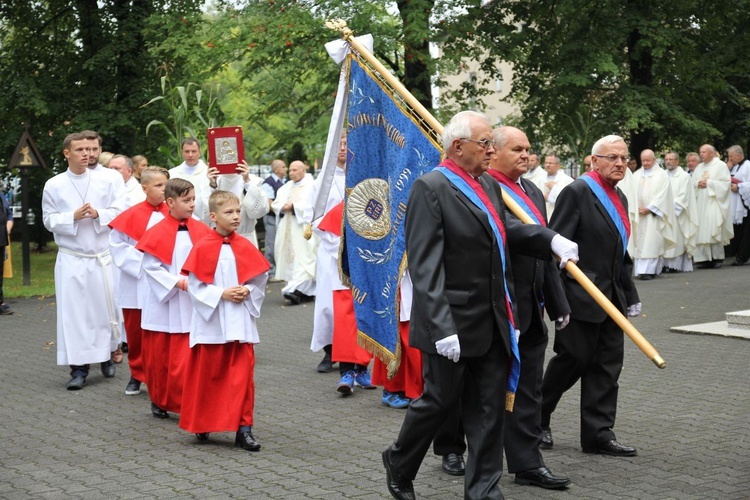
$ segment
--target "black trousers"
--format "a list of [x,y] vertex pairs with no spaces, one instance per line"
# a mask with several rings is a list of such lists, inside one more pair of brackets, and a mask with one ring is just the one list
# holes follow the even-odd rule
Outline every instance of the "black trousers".
[[519,348],[521,364],[521,373],[515,399],[514,411],[506,413],[504,445],[505,455],[507,460],[509,473],[521,472],[545,466],[539,446],[541,442],[541,421],[542,387],[545,351],[548,343],[548,336],[541,325],[533,320],[530,328],[520,335]]
[[423,353],[423,368],[424,388],[422,396],[410,404],[398,437],[391,447],[391,458],[395,466],[404,477],[411,479],[415,477],[432,441],[453,407],[460,403],[462,419],[465,427],[469,453],[466,465],[465,499],[500,499],[504,498],[498,486],[502,473],[502,445],[505,393],[508,363],[508,356],[502,343],[500,335],[496,333],[490,349],[482,357],[462,358],[456,363],[442,356]]
[[556,333],[554,345],[555,356],[550,360],[543,378],[542,391],[543,395],[541,421],[541,426],[549,426],[552,414],[565,391],[569,390],[580,378],[581,382],[581,432],[580,441],[582,448],[591,448],[616,437],[612,429],[615,423],[618,392],[618,379],[622,369],[624,341],[622,331],[610,317],[600,323],[593,323],[572,319],[566,328]]
[[734,236],[730,243],[732,254],[738,262],[746,263],[750,258],[750,214],[743,219],[742,224],[736,224],[733,226],[734,230]]

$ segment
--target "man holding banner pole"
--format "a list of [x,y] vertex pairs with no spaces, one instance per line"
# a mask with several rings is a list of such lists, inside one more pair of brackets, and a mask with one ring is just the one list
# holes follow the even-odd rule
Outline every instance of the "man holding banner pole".
[[[506,257],[508,249],[543,260],[551,260],[553,252],[560,256],[562,265],[578,259],[576,245],[545,227],[526,225],[506,217],[500,189],[496,182],[484,173],[494,152],[492,128],[487,118],[479,113],[467,111],[455,115],[444,128],[442,139],[446,158],[437,169],[416,179],[409,195],[406,218],[406,242],[410,273],[413,283],[413,301],[409,341],[423,353],[424,393],[410,405],[397,440],[383,452],[389,492],[397,499],[415,499],[412,483],[434,436],[452,407],[460,403],[469,446],[464,489],[466,499],[502,499],[503,495],[498,486],[502,471],[503,432],[505,407],[512,409],[519,373],[517,338],[511,295],[512,285],[510,265]],[[497,391],[507,383],[508,392],[504,408]]]
[[[619,376],[622,370],[624,349],[623,330],[604,310],[596,306],[591,296],[568,272],[563,272],[563,283],[571,311],[571,319],[566,329],[556,335],[554,343],[555,356],[549,361],[542,384],[542,448],[552,448],[553,442],[550,426],[551,415],[565,392],[581,379],[581,447],[585,453],[597,453],[615,456],[636,456],[636,449],[618,442],[612,429],[615,423]],[[616,186],[624,177],[628,159],[628,148],[622,137],[610,135],[597,140],[592,149],[592,171],[574,181],[561,193],[549,227],[578,243],[582,258],[581,270],[623,314],[634,317],[641,313],[641,304],[633,280],[633,262],[627,250],[631,230],[627,199]]]

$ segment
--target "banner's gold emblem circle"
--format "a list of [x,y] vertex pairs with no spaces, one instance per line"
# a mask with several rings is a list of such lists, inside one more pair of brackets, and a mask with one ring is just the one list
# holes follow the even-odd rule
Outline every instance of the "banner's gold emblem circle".
[[349,193],[346,204],[346,215],[350,225],[359,236],[371,240],[379,240],[389,233],[391,226],[391,214],[388,200],[389,186],[387,181],[377,178],[361,180]]

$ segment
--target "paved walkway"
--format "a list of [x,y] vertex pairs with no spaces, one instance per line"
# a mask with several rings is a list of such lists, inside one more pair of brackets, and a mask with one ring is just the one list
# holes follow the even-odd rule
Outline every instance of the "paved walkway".
[[[313,305],[285,307],[278,285],[270,285],[260,322],[261,343],[257,348],[257,387],[255,435],[263,445],[262,452],[252,454],[233,447],[233,434],[217,434],[204,444],[178,428],[176,417],[161,421],[150,416],[148,395],[124,396],[124,388],[129,377],[127,364],[120,365],[115,379],[103,379],[95,368],[84,391],[66,392],[67,368],[55,366],[55,308],[53,299],[9,300],[16,314],[0,319],[0,499],[199,498],[388,499],[380,453],[395,438],[405,411],[380,406],[380,391],[359,391],[344,400],[334,390],[339,375],[314,372],[320,356],[309,351]],[[667,361],[667,369],[659,370],[626,339],[625,367],[622,375],[616,431],[620,441],[638,448],[639,456],[625,459],[582,454],[578,442],[577,387],[566,394],[552,420],[556,448],[544,454],[552,471],[570,476],[574,485],[559,493],[515,485],[509,475],[500,482],[507,499],[661,499],[750,498],[748,418],[750,411],[750,344],[747,340],[669,333],[670,326],[723,320],[725,313],[750,307],[750,268],[725,268],[664,277],[638,284],[645,315],[634,322]],[[441,473],[439,459],[429,454],[414,484],[419,498],[449,499],[462,497],[462,481]]]

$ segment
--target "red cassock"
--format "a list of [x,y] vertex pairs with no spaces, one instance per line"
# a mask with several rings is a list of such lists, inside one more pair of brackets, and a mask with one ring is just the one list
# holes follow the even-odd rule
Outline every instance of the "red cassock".
[[192,433],[221,432],[227,431],[236,432],[239,426],[252,426],[255,390],[253,373],[255,363],[254,344],[234,341],[226,344],[196,344],[190,351],[185,379],[185,387],[179,425],[183,429]]
[[[254,369],[255,361],[254,344],[250,342],[230,341],[224,343],[195,343],[190,350],[187,365],[179,426],[190,433],[236,432],[240,426],[252,426],[255,400]],[[206,284],[224,287],[246,284],[267,272],[270,265],[256,247],[246,239],[234,232],[224,237],[214,231],[195,245],[183,267],[183,272],[191,274],[190,279],[196,278]],[[223,243],[229,244],[235,260],[236,278],[222,272],[218,263]],[[212,315],[211,318],[217,329],[221,329],[219,318]],[[217,316],[226,305],[222,299],[217,307]],[[199,300],[191,281],[191,291],[194,300]],[[265,283],[264,279],[258,285],[262,287]],[[193,312],[194,322],[198,312]],[[234,278],[238,282],[228,282]],[[226,340],[226,332],[222,334]]]

